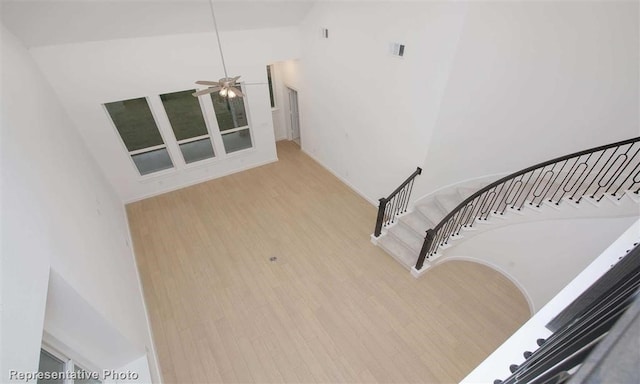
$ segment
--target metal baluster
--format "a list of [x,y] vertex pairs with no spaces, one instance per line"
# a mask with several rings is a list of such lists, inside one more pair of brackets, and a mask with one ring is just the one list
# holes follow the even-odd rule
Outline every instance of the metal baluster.
[[[501,204],[501,203],[503,199],[504,198],[502,194],[506,187],[507,189],[507,182],[511,182],[514,180],[512,179],[506,182],[499,185],[499,189],[496,195],[496,199],[494,199],[493,203],[490,208],[489,212],[493,211],[494,214],[497,213],[497,210]],[[494,209],[494,205],[497,203],[495,210]]]
[[[614,174],[610,180],[606,185],[608,185],[608,186],[604,192],[605,193],[609,193],[610,189],[615,186],[615,184],[618,179],[633,161],[636,157],[640,151],[640,147],[634,154],[626,161],[622,164]],[[634,145],[631,145],[626,153],[630,151],[633,146]],[[615,192],[611,195],[615,196]]]
[[[574,172],[571,176],[569,180],[569,181],[573,180],[573,176],[577,173],[579,168],[584,165],[584,167],[577,178],[573,182],[572,186],[568,189],[566,189],[566,184],[563,190],[566,193],[570,193],[573,189],[574,187],[578,186],[576,190],[579,189],[578,182],[579,182],[582,177],[587,169],[588,169],[588,162],[593,154],[594,153],[592,153],[588,155],[586,159],[577,166]],[[569,200],[573,200],[573,196],[568,196]],[[579,201],[576,202],[579,203]]]
[[[557,182],[556,181],[561,174],[569,160],[570,159],[566,159],[563,164],[559,171],[556,174],[549,190],[553,189],[553,185]],[[549,202],[553,202],[553,198],[562,185],[562,183],[560,183],[556,189],[556,192],[549,198]],[[558,202],[555,204],[557,205],[560,203]],[[545,197],[546,199],[546,195],[545,193]]]
[[[596,190],[592,193],[591,198],[595,199],[599,202],[603,198],[607,191],[607,187],[613,180],[615,176],[627,162],[628,157],[626,153],[617,156],[616,158],[602,176],[598,182]],[[609,172],[619,159],[622,159],[622,164],[620,165],[603,185],[602,182]],[[599,198],[596,198],[596,195],[603,187],[604,189]]]
[[448,244],[451,234],[453,230],[453,227],[457,213],[454,216],[449,219],[445,228],[444,244]]
[[553,176],[552,177],[549,181],[548,187],[544,193],[542,197],[541,202],[545,200],[547,195],[553,187],[553,185],[559,174],[561,170],[556,173],[555,170],[557,164],[558,166],[558,163],[554,163],[553,166],[550,171],[551,172]]
[[487,190],[480,195],[479,194],[478,198],[480,202],[477,206],[476,211],[471,220],[472,220],[470,226],[472,227],[476,224],[476,220],[479,219],[481,220],[482,212],[483,214],[482,208],[483,208],[485,204],[489,194]]
[[402,213],[402,207],[404,203],[404,198],[405,190],[406,186],[400,190],[400,191],[397,196],[398,200],[398,203],[396,209],[395,216],[397,216]]
[[485,221],[489,219],[488,218],[491,212],[491,210],[495,200],[497,199],[497,195],[496,190],[494,187],[489,194],[487,202],[490,204],[486,205],[485,204],[486,211],[483,211]]
[[[571,167],[567,173],[567,174],[559,185],[557,190],[554,193],[551,198],[552,200],[555,199],[556,194],[559,192],[560,188],[562,188],[563,192],[556,202],[557,206],[563,198],[567,191],[565,189],[566,185],[571,179],[570,175],[571,176],[575,169],[579,166],[580,162],[580,158],[583,156],[577,156],[574,163]],[[569,161],[569,159],[566,160]]]
[[[548,187],[547,186],[550,180],[546,179],[546,175],[548,175],[551,171],[551,176],[553,176],[553,172],[550,170],[545,171],[547,172],[542,173],[542,170],[541,172],[542,176],[540,182],[536,188],[533,193],[534,199],[533,197],[534,202],[536,198],[539,198],[538,202],[536,206],[536,207],[540,207],[540,206],[544,200],[543,191]],[[542,184],[543,186],[542,191],[538,194],[538,189]],[[547,182],[544,185],[543,182]],[[539,197],[543,196],[542,198]]]
[[462,229],[467,227],[467,223],[472,212],[474,208],[473,203],[469,201],[463,210],[462,220],[460,221],[460,225],[457,232],[457,235],[459,235]]
[[[600,155],[594,164],[592,165],[591,170],[588,171],[585,177],[579,185],[578,185],[571,198],[575,197],[584,183],[589,177],[602,157],[603,157],[607,150],[603,150]],[[602,167],[598,173],[594,178],[591,183],[584,191],[576,201],[576,203],[579,203],[584,195],[586,195],[590,186],[597,177],[602,170],[607,164],[616,152],[618,147],[616,147],[609,158]]]
[[474,198],[474,199],[470,201],[473,203],[473,208],[467,218],[466,224],[464,224],[468,227],[472,227],[475,223],[476,215],[481,201],[484,197],[485,193],[482,193]]
[[392,203],[392,207],[390,213],[390,223],[394,223],[396,212],[396,208],[398,200],[397,198],[397,194],[393,196]]
[[[640,162],[638,162],[628,175],[623,181],[620,185],[613,193],[614,197],[618,192],[619,190],[623,188],[625,184],[633,174],[640,166]],[[629,189],[631,189],[635,183],[634,183],[629,186]],[[620,200],[624,194],[624,191],[623,193],[619,199],[617,200]]]
[[386,207],[385,216],[386,218],[385,227],[389,225],[392,208],[392,201],[390,201],[391,204],[388,203]]
[[[514,179],[514,183],[513,184],[507,192],[505,196],[504,203],[505,203],[501,213],[499,214],[503,215],[508,207],[511,205],[512,201],[511,199],[516,196],[517,196],[518,192],[522,186],[522,180],[520,179]],[[513,191],[515,191],[516,192],[512,195]]]

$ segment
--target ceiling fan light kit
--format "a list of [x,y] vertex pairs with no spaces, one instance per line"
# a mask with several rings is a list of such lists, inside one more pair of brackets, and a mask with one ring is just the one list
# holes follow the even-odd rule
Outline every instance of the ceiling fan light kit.
[[222,64],[225,77],[221,78],[217,82],[213,81],[196,81],[196,84],[209,86],[208,88],[194,92],[192,95],[195,97],[215,92],[219,92],[219,95],[223,97],[233,98],[238,97],[244,97],[244,96],[237,83],[238,79],[242,76],[229,77],[227,71],[221,44],[213,4],[213,0],[210,0],[209,3],[215,31]]

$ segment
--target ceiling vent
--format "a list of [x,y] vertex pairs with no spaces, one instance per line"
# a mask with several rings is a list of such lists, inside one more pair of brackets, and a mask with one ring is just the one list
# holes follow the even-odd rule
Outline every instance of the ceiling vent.
[[322,28],[321,31],[321,37],[327,39],[328,39],[328,29],[326,28]]
[[404,55],[405,50],[405,46],[404,44],[396,43],[391,43],[391,52],[392,56],[399,57],[403,57]]

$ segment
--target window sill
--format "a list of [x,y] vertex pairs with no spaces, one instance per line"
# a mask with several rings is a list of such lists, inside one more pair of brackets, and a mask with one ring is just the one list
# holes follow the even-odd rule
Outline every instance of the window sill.
[[141,183],[147,183],[155,181],[155,180],[165,178],[174,174],[178,172],[178,170],[175,166],[175,164],[174,163],[174,167],[164,170],[145,175],[140,177],[138,180]]
[[253,147],[240,150],[227,154],[223,157],[215,156],[211,158],[202,160],[185,165],[179,168],[176,167],[151,174],[143,176],[137,181],[144,184],[168,178],[176,174],[181,171],[190,171],[215,165],[222,162],[255,152],[257,150],[254,145]]

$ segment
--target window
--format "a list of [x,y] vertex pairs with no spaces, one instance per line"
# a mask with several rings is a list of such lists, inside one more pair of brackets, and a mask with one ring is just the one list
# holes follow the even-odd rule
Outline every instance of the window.
[[165,110],[181,152],[186,163],[190,163],[214,157],[215,156],[209,132],[206,125],[199,102],[199,99],[192,96],[194,90],[184,91],[160,95]]
[[[66,369],[66,362],[59,359],[43,349],[41,349],[39,365],[38,371],[45,373],[55,373],[64,372]],[[64,384],[64,378],[58,378],[56,379],[50,379],[46,380],[42,379],[38,379],[37,384]]]
[[105,106],[123,142],[140,174],[145,175],[174,167],[165,144],[156,124],[146,99],[142,98],[128,100],[106,103]]
[[269,65],[266,67],[267,71],[268,83],[269,87],[270,99],[271,107],[274,108],[276,107],[275,99],[274,94],[274,87],[272,75],[272,70],[271,72],[272,67],[273,66]]
[[[70,359],[60,353],[56,352],[55,354],[44,349],[41,349],[38,372],[45,375],[48,373],[50,378],[46,379],[42,378],[38,378],[37,383],[40,384],[101,384],[101,381],[96,378],[100,375],[95,372],[90,372],[77,365]],[[75,372],[75,376],[68,373]]]
[[[216,117],[226,153],[230,153],[253,147],[252,143],[250,131],[244,103],[244,98],[238,97],[233,98],[223,97],[216,92],[213,92],[211,97]],[[239,85],[240,90],[244,92]]]

